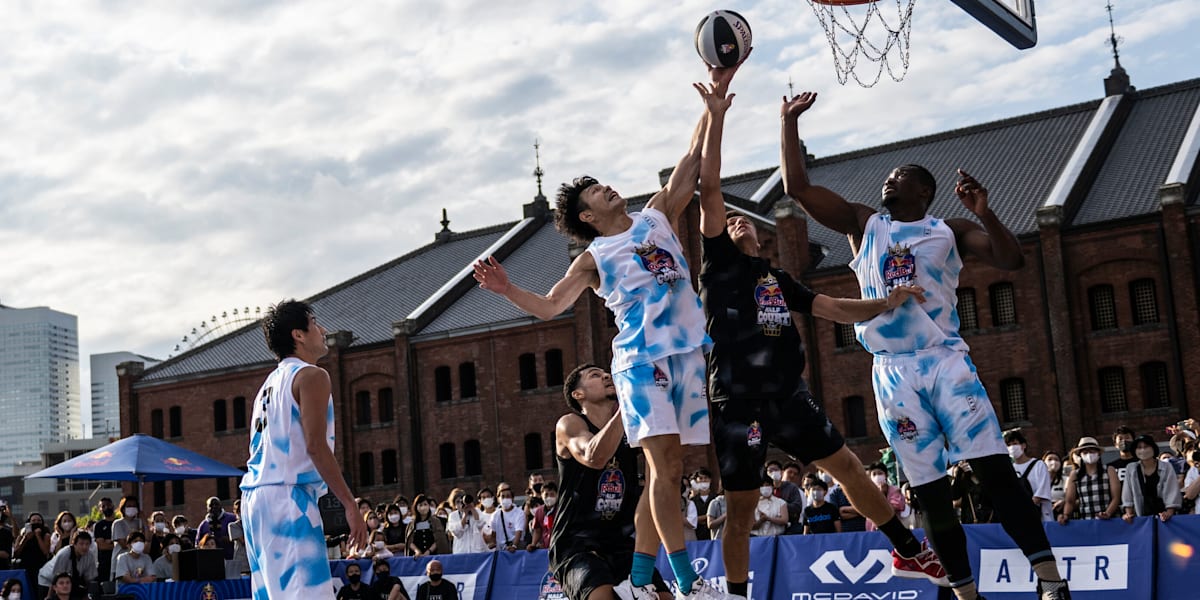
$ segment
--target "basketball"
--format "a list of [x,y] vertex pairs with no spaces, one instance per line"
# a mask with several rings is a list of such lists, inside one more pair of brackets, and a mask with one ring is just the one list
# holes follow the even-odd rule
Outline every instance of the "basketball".
[[695,34],[695,45],[700,57],[707,63],[715,67],[731,67],[737,65],[751,48],[752,36],[750,26],[740,14],[729,10],[717,10],[705,16],[697,26]]

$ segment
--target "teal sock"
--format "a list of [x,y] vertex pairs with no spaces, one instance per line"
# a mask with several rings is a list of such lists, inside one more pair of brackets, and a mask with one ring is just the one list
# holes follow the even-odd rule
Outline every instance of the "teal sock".
[[632,585],[638,587],[652,584],[655,565],[655,557],[651,555],[639,552],[634,552],[633,557],[630,578]]
[[669,562],[675,575],[676,582],[678,583],[680,592],[685,594],[691,591],[694,583],[699,577],[693,568],[687,551],[684,549],[668,555]]

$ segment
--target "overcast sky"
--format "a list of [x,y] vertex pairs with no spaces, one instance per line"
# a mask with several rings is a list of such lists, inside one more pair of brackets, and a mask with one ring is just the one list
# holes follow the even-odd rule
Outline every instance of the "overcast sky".
[[[810,152],[822,156],[1097,98],[1112,62],[1103,0],[1039,0],[1039,44],[1018,52],[945,0],[922,0],[916,4],[908,77],[898,84],[886,77],[872,89],[837,85],[826,39],[805,0],[698,2],[444,0],[439,2],[106,2],[29,0],[0,6],[0,249],[0,303],[19,307],[44,305],[78,315],[83,369],[90,353],[127,350],[164,358],[185,332],[215,312],[265,305],[286,296],[306,297],[433,240],[443,206],[456,232],[516,219],[534,194],[532,141],[540,138],[548,196],[558,182],[587,171],[629,196],[655,190],[658,172],[682,155],[702,105],[689,83],[707,77],[690,41],[697,20],[714,7],[738,9],[754,28],[755,54],[733,83],[737,97],[726,124],[725,175],[778,165],[778,104],[789,80],[822,96],[801,130]],[[1200,76],[1200,2],[1190,1],[1114,0],[1123,63],[1137,88],[1145,88]]]

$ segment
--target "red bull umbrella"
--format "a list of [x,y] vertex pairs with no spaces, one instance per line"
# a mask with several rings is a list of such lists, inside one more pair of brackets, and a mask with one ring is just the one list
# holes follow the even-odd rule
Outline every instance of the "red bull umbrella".
[[135,434],[79,456],[29,475],[25,478],[46,478],[88,480],[152,482],[186,479],[230,477],[241,477],[245,472],[197,453],[145,434]]

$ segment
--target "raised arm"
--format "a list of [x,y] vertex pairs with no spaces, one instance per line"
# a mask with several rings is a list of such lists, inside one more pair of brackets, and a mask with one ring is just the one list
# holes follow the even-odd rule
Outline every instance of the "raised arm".
[[647,204],[647,208],[657,209],[665,214],[673,222],[684,210],[695,194],[700,169],[701,155],[701,143],[707,126],[708,116],[707,110],[701,117],[695,128],[688,151],[679,161],[672,172],[665,186],[652,197]]
[[948,219],[946,222],[955,232],[960,252],[974,254],[992,266],[1003,270],[1017,270],[1024,266],[1024,259],[1019,242],[1014,234],[1002,224],[988,204],[988,191],[962,169],[957,169],[960,178],[955,187],[955,193],[966,208],[976,215],[982,226],[966,219]]
[[781,166],[785,194],[797,201],[812,218],[832,230],[857,238],[861,237],[867,220],[875,211],[868,206],[849,202],[836,193],[826,188],[812,185],[809,180],[797,130],[799,116],[809,109],[817,99],[816,92],[804,92],[788,100],[785,96],[781,110],[782,129],[781,134]]
[[924,289],[915,285],[902,285],[893,289],[886,298],[872,299],[834,298],[820,293],[813,301],[812,314],[817,317],[840,323],[849,324],[868,320],[883,312],[899,307],[910,298],[919,303],[925,303]]
[[734,94],[728,94],[729,83],[738,66],[720,69],[710,67],[710,72],[713,83],[707,86],[697,83],[693,85],[705,103],[708,122],[702,147],[700,167],[700,226],[702,235],[709,238],[718,236],[725,228],[725,211],[724,200],[721,188],[721,147],[725,114],[731,104]]
[[602,469],[615,453],[620,444],[624,431],[618,409],[605,425],[594,435],[589,432],[581,417],[574,414],[564,415],[556,424],[556,443],[560,457],[564,450],[582,465],[594,469]]
[[594,259],[590,253],[584,252],[572,262],[563,278],[544,296],[531,292],[511,283],[503,266],[493,257],[475,262],[474,268],[474,278],[478,281],[481,288],[501,295],[523,311],[544,320],[549,320],[560,314],[570,307],[584,290],[599,285],[598,273]]

